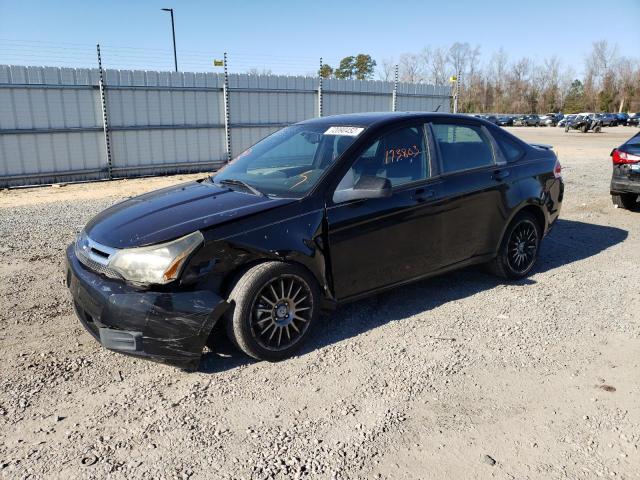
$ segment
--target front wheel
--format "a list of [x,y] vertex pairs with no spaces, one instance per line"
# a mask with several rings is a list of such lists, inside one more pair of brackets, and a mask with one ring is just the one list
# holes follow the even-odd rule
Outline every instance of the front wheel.
[[229,300],[234,303],[233,311],[226,317],[226,327],[229,338],[241,351],[254,358],[261,360],[276,361],[292,356],[301,346],[306,339],[312,326],[318,317],[320,309],[321,295],[315,279],[302,266],[281,262],[267,262],[252,267],[241,277],[232,290]]
[[491,272],[501,277],[512,280],[520,279],[528,275],[534,266],[537,259],[540,241],[542,237],[541,229],[536,218],[528,212],[522,212],[516,216],[507,229],[504,236],[497,256],[488,266]]
[[598,126],[594,127],[594,132],[596,133],[600,133],[601,131],[601,127],[600,125],[596,125]]
[[616,207],[631,210],[637,209],[639,205],[637,201],[639,195],[626,193],[622,193],[620,194],[612,194],[612,199],[613,203]]

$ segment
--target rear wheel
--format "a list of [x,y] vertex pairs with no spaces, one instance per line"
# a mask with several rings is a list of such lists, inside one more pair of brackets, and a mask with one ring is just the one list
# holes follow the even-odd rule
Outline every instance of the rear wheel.
[[247,355],[260,360],[276,361],[289,357],[302,345],[319,314],[321,294],[314,278],[301,266],[280,262],[267,262],[250,268],[239,280],[232,290],[229,300],[235,304],[226,321],[227,333],[232,342]]
[[491,272],[501,277],[514,280],[525,277],[533,268],[537,259],[539,246],[542,235],[541,229],[536,218],[531,213],[523,212],[516,216],[507,229],[503,239],[497,256],[488,266]]
[[626,193],[622,193],[620,194],[612,194],[612,199],[613,203],[616,207],[631,210],[637,209],[639,205],[637,201],[639,195]]

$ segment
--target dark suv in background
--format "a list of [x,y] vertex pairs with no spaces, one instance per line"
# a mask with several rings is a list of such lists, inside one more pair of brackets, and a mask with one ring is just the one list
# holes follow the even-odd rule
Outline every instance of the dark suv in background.
[[633,113],[628,116],[627,123],[628,126],[640,126],[640,112],[636,112],[638,113]]
[[603,113],[601,114],[597,114],[602,122],[602,126],[609,127],[613,127],[618,126],[619,120],[617,116],[617,115],[609,113]]
[[611,152],[613,167],[613,171],[611,183],[611,192],[613,203],[618,207],[633,210],[637,209],[640,205],[638,202],[638,195],[640,195],[640,132],[629,140]]

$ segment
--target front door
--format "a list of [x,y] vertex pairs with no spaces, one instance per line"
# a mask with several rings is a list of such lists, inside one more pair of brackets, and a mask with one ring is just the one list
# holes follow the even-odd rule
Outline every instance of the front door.
[[394,187],[392,197],[359,200],[330,204],[327,209],[328,229],[333,283],[336,297],[341,300],[417,277],[436,269],[440,266],[441,230],[438,201],[441,193],[441,185],[439,180],[431,178],[431,155],[426,141],[424,125],[420,124],[396,129],[383,135],[372,143],[354,162],[336,190],[351,188],[360,176],[367,175],[388,178]]

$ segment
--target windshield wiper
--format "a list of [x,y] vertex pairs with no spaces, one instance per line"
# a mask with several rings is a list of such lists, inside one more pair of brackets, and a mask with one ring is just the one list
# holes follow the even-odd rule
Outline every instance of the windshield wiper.
[[217,182],[223,185],[232,185],[239,186],[243,187],[253,193],[254,195],[262,197],[266,197],[266,194],[265,194],[253,186],[241,180],[235,179],[222,179]]

